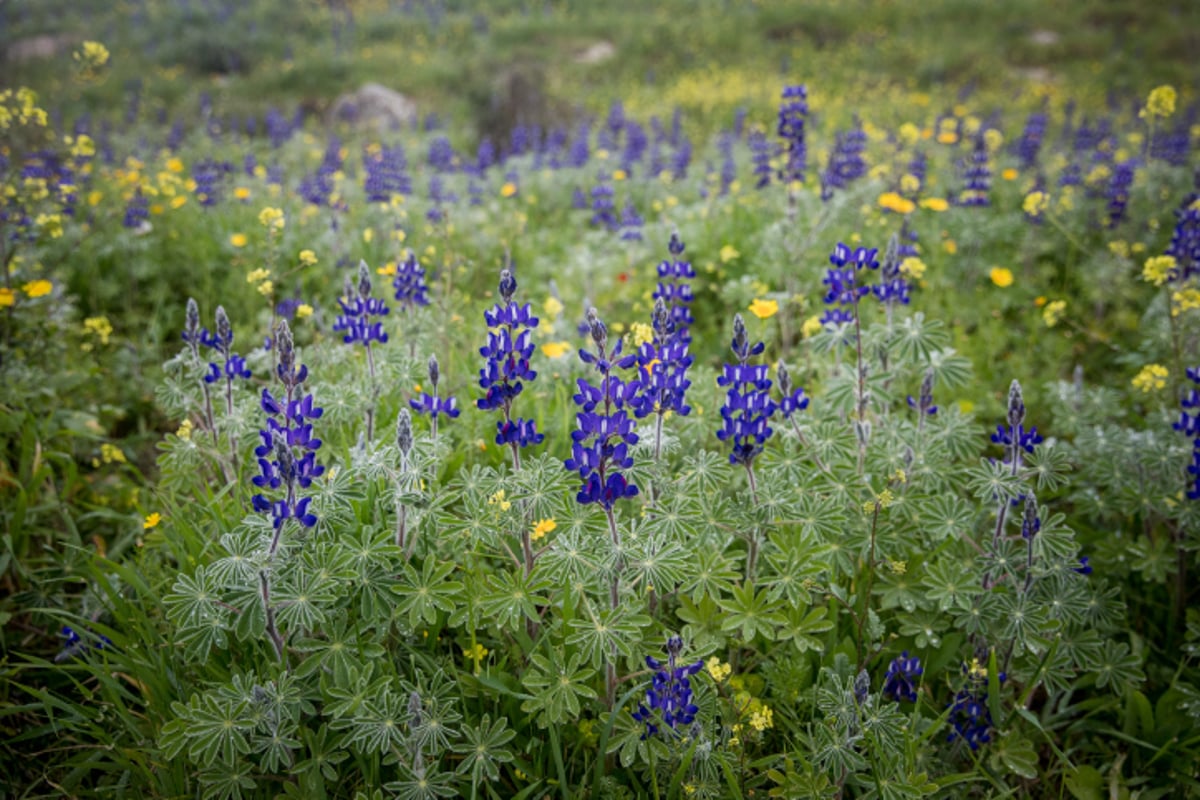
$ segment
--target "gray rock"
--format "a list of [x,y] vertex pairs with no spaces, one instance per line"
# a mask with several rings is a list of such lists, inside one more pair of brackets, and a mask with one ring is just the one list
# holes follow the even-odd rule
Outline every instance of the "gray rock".
[[334,103],[329,113],[331,122],[348,122],[360,128],[374,128],[378,130],[393,130],[411,124],[418,119],[417,105],[404,95],[379,84],[369,82],[355,92],[341,95]]

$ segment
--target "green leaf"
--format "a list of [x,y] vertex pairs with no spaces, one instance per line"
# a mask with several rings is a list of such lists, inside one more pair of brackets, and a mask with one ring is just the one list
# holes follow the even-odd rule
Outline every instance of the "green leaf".
[[1065,782],[1068,790],[1076,800],[1100,800],[1103,796],[1102,790],[1103,784],[1103,776],[1096,768],[1089,765],[1079,765],[1067,773]]
[[556,649],[550,657],[536,653],[530,658],[534,668],[525,676],[523,684],[533,695],[523,702],[521,708],[528,713],[536,713],[538,726],[544,729],[550,725],[560,725],[578,717],[581,710],[581,701],[596,699],[597,693],[589,684],[595,674],[595,670],[582,666],[583,653],[575,653],[565,660],[562,652]]
[[779,640],[784,641],[790,640],[801,653],[811,650],[821,653],[824,649],[824,644],[815,634],[827,632],[834,627],[833,621],[825,619],[829,609],[825,606],[818,606],[809,610],[807,614],[800,608],[792,608],[787,611],[785,620],[778,634]]
[[476,782],[484,776],[493,781],[499,780],[499,764],[511,762],[514,758],[513,752],[505,747],[516,735],[515,731],[509,728],[507,719],[502,717],[493,722],[489,714],[484,714],[478,726],[469,726],[464,729],[464,741],[455,745],[453,749],[464,756],[456,770],[461,774],[471,773]]
[[448,580],[456,567],[454,562],[438,563],[430,557],[425,563],[420,573],[410,564],[405,564],[403,570],[403,580],[392,587],[392,591],[401,597],[400,612],[408,614],[410,626],[415,630],[422,620],[428,624],[435,624],[438,611],[450,612],[454,609],[456,596],[463,588],[461,582]]
[[569,623],[570,633],[566,640],[567,644],[579,647],[594,668],[598,669],[609,659],[614,650],[627,656],[632,654],[634,648],[641,640],[640,631],[651,624],[650,618],[643,615],[629,613],[625,606],[597,611],[588,601],[584,606],[585,618],[572,619]]
[[1032,780],[1038,777],[1038,758],[1033,744],[1028,740],[1014,733],[1003,738],[997,745],[997,749],[1000,760],[1008,771],[1021,777]]
[[726,631],[739,631],[744,641],[750,643],[760,632],[767,641],[774,638],[774,629],[786,621],[785,616],[780,612],[781,602],[772,602],[769,598],[769,591],[765,588],[756,592],[753,582],[734,587],[730,598],[719,603],[727,615],[721,622],[721,630]]

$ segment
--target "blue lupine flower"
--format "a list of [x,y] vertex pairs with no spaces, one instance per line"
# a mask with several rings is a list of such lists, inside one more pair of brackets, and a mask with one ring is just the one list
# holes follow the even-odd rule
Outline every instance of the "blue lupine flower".
[[398,146],[391,148],[383,147],[374,152],[365,147],[363,152],[364,180],[364,189],[368,202],[387,202],[395,195],[407,196],[412,194],[412,182],[407,173],[407,159],[402,146]]
[[688,174],[688,170],[692,159],[693,147],[689,138],[684,136],[679,139],[679,144],[677,145],[673,156],[671,170],[673,180],[678,181],[685,179]]
[[1079,574],[1085,575],[1089,575],[1093,573],[1093,568],[1089,563],[1089,556],[1082,556],[1079,560],[1080,566],[1075,568],[1074,571]]
[[1175,213],[1178,220],[1164,254],[1175,257],[1176,267],[1170,276],[1170,282],[1186,282],[1192,277],[1200,274],[1200,194],[1192,192],[1188,195]]
[[418,306],[426,306],[430,304],[425,279],[425,270],[420,265],[414,252],[409,251],[405,259],[397,265],[397,270],[392,284],[395,291],[395,299],[400,303],[401,311],[410,312]]
[[204,377],[205,382],[211,384],[224,377],[229,385],[236,378],[250,379],[251,373],[242,357],[232,351],[233,333],[231,324],[223,307],[218,307],[216,314],[216,333],[212,334],[206,328],[200,332],[200,343],[216,351],[222,356],[223,362],[221,366],[210,361],[208,373]]
[[833,323],[837,324],[852,322],[855,316],[852,310],[857,306],[859,298],[871,292],[868,287],[857,285],[857,271],[863,268],[877,269],[880,264],[876,261],[877,249],[859,248],[852,250],[840,241],[828,259],[834,268],[829,269],[823,281],[829,288],[824,300],[826,305],[839,307],[827,309],[820,319],[821,324]]
[[914,399],[910,394],[907,398],[908,405],[918,411],[918,425],[922,427],[926,417],[936,415],[938,408],[934,403],[933,392],[935,377],[934,371],[930,367],[925,374],[920,389],[918,398]]
[[756,178],[755,189],[761,189],[770,185],[773,170],[770,162],[774,154],[765,134],[760,130],[753,130],[750,134],[748,140],[748,146],[751,152],[751,157],[753,168],[753,172]]
[[907,650],[890,662],[886,672],[882,691],[884,695],[898,701],[917,702],[917,688],[923,672],[919,657],[910,657]]
[[102,634],[98,634],[90,630],[85,629],[85,635],[81,636],[78,632],[71,627],[64,625],[60,632],[64,639],[61,651],[56,654],[54,659],[55,663],[60,663],[82,655],[90,649],[103,649],[113,645],[110,638]]
[[431,356],[428,362],[428,376],[432,389],[432,393],[420,393],[416,398],[410,399],[409,403],[411,408],[418,413],[430,415],[432,421],[434,436],[436,437],[438,415],[444,415],[451,419],[457,418],[460,413],[455,396],[450,396],[443,398],[438,395],[438,388],[440,377],[440,369],[436,356]]
[[772,383],[768,376],[768,365],[749,365],[749,359],[762,353],[765,348],[764,342],[750,344],[743,319],[739,313],[734,319],[734,333],[731,345],[737,363],[724,365],[723,373],[717,378],[718,386],[728,387],[725,401],[720,410],[723,423],[717,434],[718,440],[731,442],[730,464],[739,464],[751,470],[755,458],[762,452],[764,443],[774,433],[768,422],[776,409],[769,392]]
[[630,198],[622,208],[620,223],[621,232],[620,236],[621,240],[630,241],[639,241],[643,240],[642,229],[644,220],[638,213],[636,208]]
[[866,164],[862,155],[866,142],[866,135],[856,118],[852,129],[836,134],[834,145],[829,155],[825,170],[821,174],[821,197],[824,202],[832,198],[834,190],[844,188],[850,183],[866,174]]
[[369,269],[365,261],[360,261],[357,286],[351,283],[348,276],[344,287],[344,297],[337,299],[343,313],[338,317],[332,327],[333,331],[344,331],[343,341],[348,344],[360,343],[368,348],[373,340],[382,344],[388,342],[388,334],[382,330],[382,323],[378,321],[372,322],[370,318],[385,316],[391,311],[382,299],[370,297],[372,288]]
[[808,407],[810,400],[805,394],[804,389],[800,387],[793,387],[790,373],[783,361],[779,361],[776,368],[778,384],[781,392],[782,398],[777,408],[784,418],[790,420],[795,413]]
[[[1041,530],[1041,522],[1036,498],[1032,495],[1027,495],[1024,499],[1024,506],[1022,518],[1021,535],[1027,542],[1031,542]],[[1032,550],[1029,558],[1032,558]]]
[[649,668],[655,671],[649,688],[644,699],[632,715],[633,719],[645,725],[645,731],[641,738],[645,739],[658,733],[660,729],[659,722],[673,733],[691,725],[700,709],[692,702],[693,694],[689,678],[701,670],[704,662],[700,661],[681,666],[676,665],[683,646],[682,637],[674,635],[669,638],[665,648],[669,656],[666,665],[651,656],[646,657],[645,662]]
[[[1180,419],[1172,426],[1193,439],[1193,448],[1191,456],[1191,462],[1187,468],[1187,473],[1190,477],[1186,480],[1189,486],[1186,493],[1187,498],[1191,500],[1200,500],[1200,391],[1193,385],[1181,400],[1181,408]],[[1200,386],[1200,367],[1186,369],[1186,375],[1196,386]]]
[[439,172],[448,172],[453,171],[454,157],[454,151],[448,138],[440,134],[431,141],[428,157],[428,164]]
[[642,344],[637,353],[641,392],[630,401],[636,417],[640,419],[652,414],[656,414],[655,460],[659,458],[661,450],[661,433],[663,417],[669,410],[686,417],[692,408],[685,404],[685,395],[692,382],[687,377],[687,371],[694,360],[688,353],[688,339],[680,336],[663,299],[655,298],[652,320],[653,341]]
[[962,166],[964,185],[958,196],[957,203],[962,206],[984,207],[990,204],[989,195],[991,184],[991,173],[989,157],[986,140],[981,130],[975,140],[973,152]]
[[690,343],[689,326],[695,322],[690,310],[693,297],[690,281],[695,278],[696,274],[690,262],[680,260],[686,248],[677,233],[673,233],[669,242],[668,249],[672,259],[661,261],[657,267],[658,282],[652,296],[654,300],[662,299],[666,305],[670,316],[670,324],[675,338],[686,343]]
[[576,186],[572,195],[572,202],[571,207],[576,210],[585,210],[589,208],[589,203],[587,197],[580,186]]
[[718,140],[718,150],[722,158],[722,165],[720,175],[720,195],[724,196],[728,194],[736,177],[736,165],[733,151],[735,140],[734,135],[729,132],[723,132]]
[[202,159],[194,164],[192,170],[192,178],[195,184],[194,193],[199,204],[205,207],[216,205],[221,200],[222,178],[227,174],[233,172],[233,166],[226,162],[218,162],[211,159]]
[[593,226],[603,227],[611,231],[618,227],[618,221],[614,213],[613,188],[606,181],[606,174],[601,172],[600,177],[601,183],[592,188],[591,193],[593,214],[589,222]]
[[885,306],[890,321],[895,304],[907,305],[909,301],[909,284],[900,271],[900,265],[903,260],[900,250],[900,243],[898,234],[893,234],[889,241],[882,264],[880,276],[880,283],[870,289]]
[[1003,462],[1010,465],[1015,461],[1019,465],[1021,450],[1032,455],[1034,448],[1044,440],[1037,432],[1036,426],[1026,430],[1023,424],[1026,412],[1020,385],[1015,379],[1010,386],[1007,414],[1007,427],[1003,424],[997,425],[997,432],[991,436],[992,442],[1003,446],[1006,451]]
[[1107,212],[1108,216],[1107,226],[1114,229],[1124,217],[1129,198],[1129,192],[1135,176],[1137,166],[1137,162],[1131,158],[1116,165],[1106,191],[1106,195],[1108,202]]
[[[260,405],[267,417],[267,427],[259,432],[262,443],[254,451],[261,472],[251,482],[262,492],[253,496],[252,507],[260,513],[270,512],[277,533],[289,517],[308,529],[316,524],[317,517],[310,509],[311,497],[298,498],[296,490],[309,488],[313,480],[324,473],[325,468],[316,462],[316,452],[321,446],[321,440],[313,437],[312,421],[323,416],[323,409],[315,407],[312,393],[300,395],[300,388],[308,376],[307,366],[296,364],[294,341],[287,321],[281,321],[276,331],[275,342],[278,361],[275,372],[284,387],[284,395],[276,399],[267,388],[263,389]],[[267,491],[276,492],[282,489],[282,497],[268,497]]]
[[1028,116],[1022,135],[1015,144],[1015,150],[1024,169],[1033,168],[1037,163],[1039,152],[1043,142],[1048,123],[1048,116],[1043,112],[1036,112]]
[[[952,728],[947,737],[947,742],[953,742],[958,739],[965,741],[972,750],[977,750],[980,745],[991,741],[990,731],[994,724],[988,706],[987,678],[985,671],[975,666],[969,667],[964,664],[963,671],[967,676],[967,684],[958,691],[949,706],[949,718]],[[1005,673],[1000,673],[999,680],[1003,683],[1006,678]]]
[[535,421],[512,417],[512,403],[524,388],[524,382],[536,379],[537,373],[529,365],[533,354],[532,331],[538,324],[538,319],[532,316],[531,304],[519,305],[512,299],[517,289],[517,280],[508,268],[501,271],[498,292],[502,301],[484,313],[485,321],[489,328],[487,342],[479,352],[487,360],[479,375],[479,385],[487,393],[475,403],[480,410],[502,410],[505,418],[497,423],[496,444],[512,446],[514,466],[519,467],[519,448],[542,443],[545,434],[537,433]]
[[785,141],[786,160],[779,172],[779,178],[785,184],[804,181],[807,164],[805,121],[808,111],[806,86],[802,85],[784,86],[778,116],[777,135]]
[[627,382],[613,374],[615,370],[632,368],[637,362],[637,355],[622,356],[622,339],[609,352],[607,328],[592,308],[588,313],[590,332],[596,353],[580,348],[579,357],[584,363],[591,365],[601,376],[599,384],[591,384],[583,378],[577,380],[578,391],[572,398],[580,410],[577,414],[577,430],[572,432],[572,456],[564,461],[564,468],[578,473],[583,482],[576,498],[580,504],[599,503],[609,512],[618,499],[638,495],[638,487],[630,483],[620,471],[634,465],[628,449],[638,441],[634,422],[626,409],[633,408],[641,386],[637,380]]
[[123,220],[123,227],[130,229],[137,229],[149,221],[149,203],[139,187],[134,193],[127,204]]

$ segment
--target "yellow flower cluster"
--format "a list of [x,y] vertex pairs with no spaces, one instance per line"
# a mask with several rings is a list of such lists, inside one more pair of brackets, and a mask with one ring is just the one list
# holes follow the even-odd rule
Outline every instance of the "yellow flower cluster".
[[285,225],[285,218],[284,213],[281,209],[272,207],[265,207],[260,213],[258,218],[261,225],[267,228],[270,234],[274,234],[282,230]]
[[804,338],[809,338],[824,329],[819,315],[812,315],[803,322],[801,328],[801,333]]
[[[908,214],[915,210],[916,206],[912,201],[895,192],[887,192],[879,196],[878,201],[878,205],[883,208],[892,212],[902,214]],[[914,177],[913,181],[919,186],[919,182]],[[904,176],[907,178],[913,177],[911,176]]]
[[488,498],[488,505],[498,505],[501,511],[508,511],[512,505],[511,501],[506,500],[506,491],[501,489]]
[[270,297],[274,291],[273,281],[269,280],[271,273],[269,269],[259,268],[248,272],[246,279],[248,283],[257,284],[256,288],[259,294],[265,297]]
[[899,266],[900,273],[919,281],[924,275],[927,268],[924,262],[919,258],[915,256],[909,256],[904,259]]
[[553,322],[564,310],[564,305],[558,298],[551,296],[546,299],[543,304],[543,312],[549,322]]
[[175,434],[178,438],[184,441],[190,441],[194,430],[194,425],[190,419],[185,419],[180,425]]
[[723,663],[717,656],[711,656],[705,663],[706,670],[715,681],[721,682],[728,678],[732,671],[731,665],[727,663]]
[[530,536],[531,541],[537,541],[545,537],[547,533],[554,531],[557,526],[556,521],[552,518],[547,518],[536,522]]
[[108,345],[113,332],[113,328],[109,320],[104,316],[99,316],[84,319],[84,334],[97,337],[102,345]]
[[[101,444],[101,458],[104,464],[115,463],[127,463],[127,459],[123,451],[115,445],[108,443]],[[95,459],[92,464],[96,464]]]
[[0,93],[0,130],[5,130],[15,125],[45,127],[48,123],[48,116],[45,110],[37,106],[37,98],[35,93],[30,89],[23,87],[14,91],[8,88]]
[[571,345],[565,341],[560,341],[556,342],[547,342],[541,346],[542,353],[549,358],[559,358],[566,354],[571,349]]
[[1062,300],[1056,300],[1047,303],[1043,310],[1043,319],[1047,327],[1055,327],[1060,320],[1066,308],[1066,301]]
[[85,41],[73,55],[82,79],[89,80],[96,78],[108,62],[110,57],[109,51],[103,44],[93,41]]
[[1022,206],[1024,213],[1032,217],[1038,217],[1048,209],[1050,199],[1048,193],[1041,191],[1035,191],[1028,194],[1024,199]]
[[1189,287],[1175,292],[1171,295],[1171,316],[1178,316],[1182,313],[1199,308],[1200,308],[1200,289],[1193,287]]
[[1152,90],[1148,97],[1146,105],[1138,115],[1143,118],[1165,118],[1170,116],[1175,112],[1177,96],[1176,90],[1171,85],[1162,85]]
[[314,266],[317,262],[317,258],[313,250],[307,249],[299,251],[298,258],[299,263],[304,266]]
[[1173,255],[1162,255],[1149,258],[1145,261],[1143,268],[1143,279],[1154,284],[1156,287],[1160,287],[1170,280],[1177,268],[1177,262]]
[[158,512],[154,512],[144,518],[143,525],[143,529],[152,529],[162,522],[162,515]]
[[1147,393],[1165,388],[1169,372],[1166,368],[1158,364],[1148,364],[1131,381],[1133,386],[1143,392]]
[[22,286],[22,290],[31,298],[37,298],[45,296],[51,293],[53,289],[53,285],[51,281],[44,279],[37,279],[26,283]]
[[649,324],[638,322],[630,325],[630,340],[632,345],[636,348],[644,344],[650,343],[653,339],[653,329]]

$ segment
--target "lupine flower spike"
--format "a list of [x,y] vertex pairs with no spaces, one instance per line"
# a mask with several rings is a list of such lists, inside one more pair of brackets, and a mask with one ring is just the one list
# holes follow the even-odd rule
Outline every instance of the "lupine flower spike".
[[455,396],[451,396],[444,398],[439,397],[438,389],[440,378],[440,370],[436,356],[430,356],[428,363],[428,377],[433,393],[422,393],[409,401],[412,409],[420,414],[428,414],[431,418],[431,434],[433,438],[437,438],[439,415],[444,415],[451,419],[457,418],[460,413]]
[[678,658],[683,648],[683,639],[676,634],[668,639],[665,649],[669,657],[665,664],[650,656],[646,656],[645,663],[654,672],[651,685],[632,717],[644,725],[643,740],[656,735],[661,731],[665,734],[681,736],[692,724],[700,708],[692,702],[693,694],[689,678],[699,672],[703,666],[702,659],[687,665],[678,665]]
[[[408,409],[402,408],[398,414],[396,426],[396,444],[400,457],[399,468],[402,482],[410,466],[409,458],[414,444],[414,438],[411,415]],[[396,536],[396,546],[408,557],[415,541],[415,535],[412,542],[407,542],[407,508],[403,502],[398,502],[398,516]]]
[[687,379],[687,371],[694,359],[688,354],[688,343],[679,333],[663,298],[659,297],[654,300],[652,319],[652,341],[641,345],[636,356],[640,372],[641,393],[630,401],[636,417],[640,419],[655,414],[655,435],[654,458],[660,460],[663,418],[670,411],[686,417],[692,409],[685,402],[685,395],[692,382]]
[[376,376],[373,352],[371,342],[387,343],[388,337],[380,321],[371,321],[372,317],[386,316],[390,310],[383,300],[371,296],[372,287],[369,268],[365,261],[359,262],[356,286],[347,278],[344,288],[344,297],[338,301],[343,313],[333,324],[333,331],[345,331],[343,341],[347,344],[361,343],[366,350],[370,388],[372,395],[366,414],[366,441],[372,440],[375,408]]
[[533,381],[538,374],[529,365],[533,354],[532,331],[538,324],[538,318],[533,316],[530,304],[519,305],[513,300],[518,284],[510,269],[503,269],[498,286],[501,301],[484,315],[489,331],[486,345],[479,352],[487,361],[480,371],[479,384],[487,394],[477,400],[477,407],[483,410],[502,410],[504,417],[497,425],[496,444],[511,447],[513,468],[520,469],[520,449],[543,442],[544,434],[537,433],[535,421],[512,417],[512,403],[524,391],[525,381]]
[[889,664],[883,686],[883,695],[898,701],[916,702],[918,686],[923,672],[919,657],[910,657],[906,650]]
[[[199,347],[206,342],[209,335],[207,329],[200,328],[200,316],[197,302],[193,298],[189,298],[186,309],[185,329],[182,337],[191,350],[193,361],[198,366],[201,362]],[[201,383],[201,387],[203,391],[205,420],[215,445],[217,440],[211,397],[210,382],[207,373]]]

